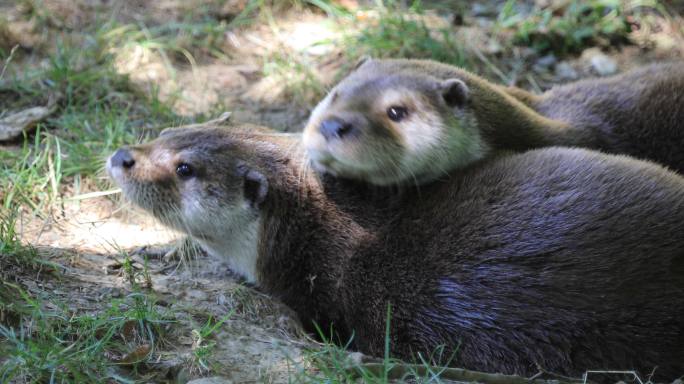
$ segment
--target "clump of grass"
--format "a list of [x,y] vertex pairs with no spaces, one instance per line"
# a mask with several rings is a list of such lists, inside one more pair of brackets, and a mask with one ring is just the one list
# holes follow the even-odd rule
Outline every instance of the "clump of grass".
[[21,296],[21,302],[29,314],[22,316],[16,326],[0,324],[0,355],[5,357],[0,368],[0,382],[47,382],[62,383],[85,382],[131,382],[130,376],[138,366],[153,355],[164,333],[164,324],[169,323],[168,314],[162,312],[151,297],[140,293],[133,293],[123,299],[114,299],[104,311],[92,314],[75,313],[65,305],[58,303],[54,297],[36,297],[16,285],[12,285],[15,295]]
[[[419,355],[417,363],[409,364],[392,357],[390,351],[391,307],[388,303],[386,315],[386,323],[384,339],[384,353],[382,358],[368,358],[364,359],[352,358],[348,350],[352,343],[353,337],[343,346],[333,341],[335,333],[331,328],[329,335],[317,327],[318,334],[323,343],[319,349],[309,351],[305,359],[310,364],[310,369],[301,369],[295,374],[297,382],[310,383],[326,382],[331,383],[354,383],[361,382],[365,383],[384,384],[397,381],[428,382],[441,383],[440,375],[449,369],[433,365],[443,365],[442,357],[443,348],[439,347],[427,359]],[[444,365],[448,365],[452,358],[450,358]]]
[[49,201],[53,200],[58,195],[58,187],[62,177],[61,166],[61,149],[59,139],[54,136],[45,134],[40,124],[32,141],[25,135],[21,151],[6,151],[0,152],[0,205],[5,212],[13,212],[6,215],[7,219],[14,218],[19,205],[28,206],[37,211],[41,211]]
[[224,59],[228,58],[224,47],[225,35],[230,25],[223,20],[219,21],[209,19],[210,20],[178,22],[171,22],[156,26],[147,27],[143,25],[133,24],[126,24],[118,25],[114,23],[110,24],[108,28],[100,33],[98,43],[106,50],[116,49],[121,51],[137,49],[149,50],[158,53],[168,60],[185,61],[194,66],[196,56],[206,56]]
[[324,12],[330,17],[349,16],[349,11],[338,3],[332,0],[249,0],[245,7],[235,19],[231,21],[230,26],[238,26],[249,25],[261,17],[272,18],[272,15],[281,11],[291,9],[299,10],[307,7],[313,9],[317,9]]
[[377,20],[371,20],[371,24],[356,34],[348,36],[345,40],[345,47],[350,57],[360,57],[364,55],[381,58],[406,58],[431,59],[463,67],[471,66],[464,47],[454,39],[449,28],[433,29],[427,26],[421,16],[423,12],[418,1],[414,1],[407,10],[402,10],[399,5],[390,0],[387,5],[381,4]]
[[656,8],[658,4],[657,0],[639,0],[635,1],[615,0],[595,0],[587,1],[571,0],[559,5],[542,7],[536,6],[528,16],[515,12],[516,0],[508,0],[504,6],[498,18],[498,26],[513,31],[513,43],[520,45],[530,46],[542,54],[551,52],[558,55],[577,53],[589,46],[613,46],[627,43],[629,34],[632,30],[634,17],[648,8]]
[[262,72],[264,76],[273,80],[278,87],[282,87],[282,97],[289,100],[293,100],[297,103],[307,106],[311,103],[321,99],[326,94],[326,88],[313,70],[300,58],[293,54],[289,54],[284,52],[277,52],[264,61]]
[[214,364],[212,358],[213,352],[216,342],[210,339],[217,330],[235,313],[234,309],[218,320],[210,316],[204,324],[200,327],[191,331],[193,341],[191,358],[189,362],[191,375],[195,373],[204,374],[211,371]]

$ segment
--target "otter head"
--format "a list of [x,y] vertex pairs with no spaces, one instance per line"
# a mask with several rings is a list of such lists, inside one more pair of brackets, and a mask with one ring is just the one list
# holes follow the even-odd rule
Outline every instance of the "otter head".
[[195,239],[211,254],[226,258],[232,269],[252,282],[256,281],[256,263],[259,232],[259,208],[266,198],[269,187],[263,158],[256,155],[254,149],[245,145],[246,140],[234,140],[230,130],[216,127],[166,129],[156,140],[146,144],[120,148],[107,161],[108,173],[121,188],[126,198],[149,212],[166,225],[188,234]]
[[407,61],[378,60],[366,59],[347,77],[334,87],[313,111],[304,131],[304,145],[314,168],[339,176],[364,180],[377,185],[424,182],[436,178],[452,169],[469,163],[483,157],[484,145],[480,139],[474,116],[469,106],[471,101],[469,89],[465,82],[458,78],[441,79],[420,71]]

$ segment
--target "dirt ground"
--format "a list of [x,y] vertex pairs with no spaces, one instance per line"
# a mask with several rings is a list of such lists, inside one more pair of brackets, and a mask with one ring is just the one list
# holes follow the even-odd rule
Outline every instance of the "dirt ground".
[[[26,276],[24,283],[29,291],[48,290],[61,297],[63,301],[83,310],[95,310],[112,298],[125,296],[133,290],[121,268],[123,250],[133,255],[134,267],[141,270],[146,263],[151,285],[145,289],[155,292],[162,306],[172,312],[179,326],[168,336],[164,350],[154,351],[148,367],[154,372],[154,380],[168,379],[178,383],[206,375],[223,377],[228,382],[288,382],[296,371],[305,367],[304,350],[317,347],[315,342],[301,332],[297,318],[284,305],[243,283],[220,261],[200,255],[193,261],[164,260],[163,256],[181,236],[153,222],[149,217],[110,196],[71,201],[67,194],[59,207],[46,217],[36,218],[27,214],[21,221],[21,239],[38,249],[43,256],[63,267],[58,279],[47,275]],[[339,77],[341,68],[349,64],[333,39],[340,30],[332,27],[325,13],[307,8],[293,12],[279,9],[276,23],[264,22],[232,30],[221,36],[220,46],[225,56],[199,55],[190,60],[176,60],[170,65],[162,54],[139,45],[114,47],[115,67],[143,90],[157,89],[161,98],[172,103],[176,113],[183,116],[216,115],[224,109],[233,111],[233,120],[261,124],[285,131],[301,131],[315,99]],[[41,2],[58,32],[76,34],[104,14],[126,23],[144,22],[151,26],[178,21],[191,10],[203,7],[218,20],[232,20],[246,4],[244,0],[220,2],[202,0],[122,1],[94,0],[46,0]],[[590,51],[568,58],[540,58],[507,77],[523,87],[542,90],[555,84],[595,75],[600,61],[616,64],[616,71],[623,71],[645,63],[683,57],[684,46],[668,40],[649,51],[635,45],[607,52]],[[213,366],[206,370],[193,368],[187,362],[197,341],[190,332],[208,317],[221,318],[232,314],[214,336]],[[283,73],[263,71],[266,62],[284,52],[294,52],[301,65],[309,68],[322,89],[292,89]],[[0,10],[13,25],[11,39],[29,49],[49,51],[53,48],[17,15],[23,5],[12,2],[0,2]],[[460,29],[461,37],[480,45],[483,50],[493,49],[487,35],[476,25]],[[41,57],[25,57],[25,66],[41,65]],[[429,13],[425,16],[448,24],[449,16]]]

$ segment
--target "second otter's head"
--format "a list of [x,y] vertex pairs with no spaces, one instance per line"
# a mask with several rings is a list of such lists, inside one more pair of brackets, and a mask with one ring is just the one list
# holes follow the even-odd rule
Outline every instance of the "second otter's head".
[[420,69],[429,66],[429,62],[421,62],[421,68],[409,60],[378,60],[366,59],[358,64],[356,69],[332,89],[313,111],[304,131],[304,144],[309,158],[315,168],[338,176],[363,180],[378,185],[424,182],[436,178],[454,168],[477,160],[483,156],[486,148],[479,135],[474,115],[469,108],[470,99],[469,88],[463,80],[455,77],[443,79]]

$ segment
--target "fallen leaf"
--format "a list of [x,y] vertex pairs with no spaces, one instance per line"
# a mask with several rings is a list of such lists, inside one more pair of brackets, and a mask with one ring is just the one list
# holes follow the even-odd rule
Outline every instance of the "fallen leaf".
[[151,352],[151,348],[149,344],[144,344],[139,346],[135,349],[116,362],[118,364],[127,365],[131,365],[139,362],[145,359]]

